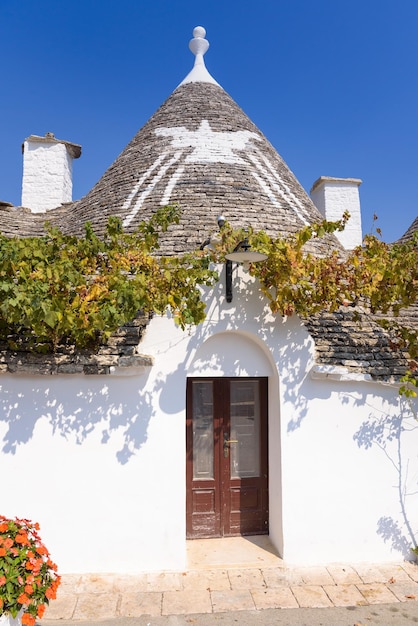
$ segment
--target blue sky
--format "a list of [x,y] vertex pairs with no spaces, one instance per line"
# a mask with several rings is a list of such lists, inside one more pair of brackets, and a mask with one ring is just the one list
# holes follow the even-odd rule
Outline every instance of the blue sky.
[[205,58],[208,70],[249,116],[279,152],[307,191],[320,175],[361,178],[364,182],[360,188],[364,233],[372,232],[374,212],[385,239],[392,242],[407,229],[418,213],[418,1],[412,0],[217,0],[0,0],[1,45],[0,154],[0,199],[20,205],[22,166],[21,144],[28,135],[53,132],[56,137],[83,145],[83,155],[74,165],[74,200],[82,196],[93,186],[133,136],[178,85],[194,64],[187,44],[196,25],[205,26],[211,46]]

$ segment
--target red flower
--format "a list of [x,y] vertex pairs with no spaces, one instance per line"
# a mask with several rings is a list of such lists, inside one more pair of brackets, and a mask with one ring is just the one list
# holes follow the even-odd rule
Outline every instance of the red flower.
[[21,617],[21,621],[23,625],[28,626],[35,626],[35,617],[31,615],[28,613],[24,613]]
[[28,539],[27,534],[22,532],[21,534],[16,535],[15,540],[16,543],[23,545],[30,545],[30,543]]
[[12,547],[14,542],[13,541],[12,539],[8,537],[3,542],[3,544],[4,548],[8,549]]
[[56,597],[56,591],[51,587],[46,590],[45,593],[46,598],[51,599],[55,599]]
[[23,605],[27,605],[30,604],[30,600],[26,594],[24,593],[22,593],[18,596],[17,601],[17,602]]
[[6,577],[3,575],[4,576],[0,576],[0,586],[1,586],[5,585],[6,581]]
[[0,557],[2,556],[6,556],[6,551],[4,547],[0,547]]

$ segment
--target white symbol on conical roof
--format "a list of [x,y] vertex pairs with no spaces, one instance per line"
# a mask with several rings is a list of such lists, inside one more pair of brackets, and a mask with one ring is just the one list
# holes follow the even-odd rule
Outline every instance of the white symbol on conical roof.
[[199,128],[195,131],[189,131],[184,127],[160,128],[155,130],[155,134],[159,136],[172,137],[171,144],[173,148],[185,148],[192,147],[195,149],[186,157],[185,162],[195,163],[197,162],[241,164],[245,162],[234,152],[245,150],[250,139],[254,139],[261,140],[261,137],[255,133],[250,131],[218,132],[211,129],[208,120],[202,120]]
[[[169,204],[174,187],[183,176],[188,163],[223,163],[227,164],[253,166],[249,171],[262,191],[275,207],[279,208],[284,204],[289,204],[303,224],[308,224],[309,216],[304,205],[291,190],[270,161],[261,151],[259,145],[252,145],[251,140],[263,141],[262,136],[248,130],[218,132],[211,129],[208,120],[202,120],[198,129],[190,132],[186,127],[162,127],[154,131],[157,136],[171,138],[170,144],[144,173],[133,187],[122,207],[122,211],[127,213],[122,224],[126,228],[136,217],[140,211],[146,198],[154,191],[157,185],[166,177],[165,188],[160,200],[160,205]],[[236,153],[241,152],[242,156]]]

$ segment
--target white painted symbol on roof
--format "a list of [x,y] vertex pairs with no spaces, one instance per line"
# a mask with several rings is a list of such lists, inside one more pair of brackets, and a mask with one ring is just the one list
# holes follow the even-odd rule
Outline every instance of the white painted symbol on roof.
[[185,162],[196,163],[196,162],[213,163],[218,163],[243,164],[244,162],[235,151],[244,151],[251,139],[261,140],[262,138],[254,132],[244,130],[242,131],[234,131],[218,132],[211,129],[208,120],[203,120],[196,131],[190,131],[184,127],[160,128],[155,130],[155,135],[173,138],[171,144],[173,148],[186,148],[191,147],[195,149],[186,157]]
[[[145,201],[154,191],[158,184],[165,186],[160,199],[160,205],[169,204],[174,189],[184,175],[187,163],[222,163],[244,165],[249,168],[253,165],[250,171],[262,191],[276,208],[291,207],[303,224],[309,223],[309,212],[281,177],[274,166],[258,146],[251,146],[251,140],[263,141],[261,136],[249,130],[218,132],[211,129],[208,120],[203,120],[196,131],[189,131],[186,127],[159,128],[154,131],[157,136],[171,138],[170,146],[159,156],[141,176],[134,186],[123,204],[122,211],[126,213],[123,223],[123,227],[128,227],[141,211]],[[247,146],[252,150],[246,150]],[[241,152],[242,156],[236,153]]]

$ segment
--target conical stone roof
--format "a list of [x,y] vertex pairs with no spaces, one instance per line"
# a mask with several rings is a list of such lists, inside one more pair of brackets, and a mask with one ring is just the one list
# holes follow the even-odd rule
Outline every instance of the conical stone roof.
[[[183,211],[180,225],[172,226],[163,241],[161,251],[169,254],[178,253],[198,247],[217,227],[217,217],[222,214],[235,227],[253,226],[273,234],[294,232],[305,224],[322,220],[321,215],[286,164],[260,131],[207,71],[202,59],[208,45],[203,27],[196,27],[190,46],[196,57],[193,70],[136,135],[89,193],[76,203],[48,212],[42,220],[38,216],[27,225],[28,234],[32,234],[47,219],[61,227],[67,233],[80,234],[87,220],[91,222],[96,232],[103,232],[110,215],[121,216],[125,230],[134,230],[141,220],[148,217],[160,206],[177,202]],[[319,248],[340,247],[335,238],[331,237],[318,244]],[[20,219],[18,215],[8,210],[11,221]]]
[[[120,216],[126,230],[134,230],[141,220],[148,217],[161,205],[178,202],[183,210],[181,224],[170,227],[161,251],[173,254],[199,246],[216,228],[217,217],[222,214],[235,227],[250,225],[273,234],[293,233],[303,225],[323,220],[321,215],[278,153],[238,106],[208,73],[202,58],[208,46],[203,28],[197,27],[190,45],[196,57],[194,68],[168,99],[137,134],[90,192],[78,202],[66,204],[42,214],[33,214],[27,209],[0,203],[0,230],[7,235],[30,236],[42,234],[44,221],[48,221],[70,234],[81,234],[88,220],[99,234],[103,232],[111,214]],[[393,349],[390,335],[369,316],[365,316],[360,328],[350,308],[334,313],[322,313],[303,320],[315,342],[317,364],[343,368],[347,375],[362,373],[376,380],[396,379],[406,371],[409,362],[404,354]],[[0,345],[0,372],[107,374],[116,365],[121,367],[150,365],[147,358],[137,354],[135,348],[147,322],[139,318],[118,332],[109,343],[115,349],[88,356],[75,354],[74,358],[47,358],[14,353]],[[314,248],[319,252],[341,247],[336,238],[330,236],[314,243]],[[416,311],[412,308],[402,313],[411,327],[416,327]],[[324,370],[322,377],[338,377],[338,371]],[[417,227],[415,222],[401,239],[409,238]],[[120,341],[120,333],[129,340]]]
[[412,224],[410,226],[405,233],[401,236],[397,242],[398,243],[406,243],[413,239],[414,234],[418,231],[418,217],[416,217]]

